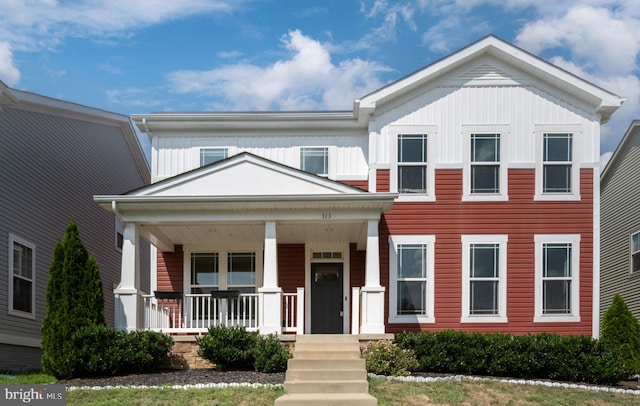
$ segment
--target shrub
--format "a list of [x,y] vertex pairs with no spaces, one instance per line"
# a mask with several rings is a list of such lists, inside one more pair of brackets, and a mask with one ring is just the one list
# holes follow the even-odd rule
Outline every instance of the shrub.
[[50,268],[45,299],[46,299],[47,312],[42,323],[42,347],[43,351],[42,362],[44,371],[55,376],[60,379],[71,377],[72,369],[68,362],[68,354],[74,349],[70,345],[71,335],[76,331],[85,326],[98,325],[105,325],[104,310],[104,299],[98,266],[93,256],[89,255],[80,238],[78,227],[72,219],[66,230],[63,240],[56,245]]
[[291,356],[289,346],[280,342],[280,340],[274,335],[270,335],[265,337],[258,337],[255,349],[255,359],[254,366],[256,371],[268,373],[278,372],[282,372],[286,370],[288,360]]
[[640,373],[640,324],[630,311],[621,295],[616,294],[609,309],[604,313],[602,321],[602,330],[601,339],[605,344],[618,350],[620,354],[622,364],[629,374]]
[[410,372],[415,370],[420,366],[412,350],[406,349],[402,349],[389,341],[375,341],[369,343],[363,351],[363,357],[365,358],[366,368],[368,372],[379,375],[406,376],[410,375]]
[[201,337],[197,337],[196,341],[199,346],[198,355],[214,363],[218,370],[251,370],[254,368],[255,354],[255,349],[259,334],[256,332],[249,332],[243,327],[235,327],[213,326],[209,328],[207,334]]
[[104,326],[86,326],[73,333],[71,340],[71,351],[68,355],[68,363],[71,369],[71,377],[106,376],[135,372],[148,372],[159,368],[166,359],[173,343],[173,339],[165,334],[154,332],[133,332],[129,333]]
[[414,350],[420,366],[419,371],[427,372],[458,373],[545,379],[602,384],[617,383],[624,375],[624,370],[618,362],[618,352],[598,340],[585,336],[562,336],[555,334],[544,334],[517,336],[498,334],[482,334],[448,330],[439,332],[404,333],[397,336],[398,347]]

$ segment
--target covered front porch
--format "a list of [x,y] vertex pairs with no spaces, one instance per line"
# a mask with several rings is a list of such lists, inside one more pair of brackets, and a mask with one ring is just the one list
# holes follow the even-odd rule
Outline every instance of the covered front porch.
[[[379,221],[383,212],[391,208],[396,194],[374,194],[314,175],[283,166],[249,154],[240,155],[122,195],[94,196],[96,202],[116,215],[123,229],[121,280],[114,292],[116,303],[115,327],[129,331],[152,330],[175,334],[204,333],[211,325],[240,326],[265,334],[384,334],[385,288],[380,284]],[[152,243],[151,293],[140,290],[140,239]]]

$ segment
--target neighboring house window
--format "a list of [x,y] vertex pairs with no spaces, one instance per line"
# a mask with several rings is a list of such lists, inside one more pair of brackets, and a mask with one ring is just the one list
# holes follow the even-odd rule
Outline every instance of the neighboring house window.
[[213,290],[218,290],[220,286],[219,256],[218,253],[191,253],[191,293],[197,294],[208,293]]
[[122,251],[124,239],[124,228],[116,216],[115,221],[115,246],[116,250],[121,251]]
[[640,271],[640,232],[637,232],[631,236],[631,256],[632,272],[636,272]]
[[580,170],[577,141],[581,138],[574,135],[580,133],[580,127],[576,125],[536,125],[535,129],[538,158],[536,164],[536,191],[534,199],[539,200],[580,200]]
[[228,154],[227,148],[200,148],[200,166],[207,165],[227,158]]
[[536,310],[534,321],[579,321],[579,249],[580,235],[535,235],[536,251],[536,295],[535,302]]
[[256,277],[256,256],[254,252],[250,252],[248,253],[228,253],[228,262],[227,285],[229,289],[239,290],[243,293],[255,293]]
[[506,311],[506,284],[507,272],[506,268],[507,254],[507,243],[508,237],[504,235],[467,235],[462,237],[463,250],[462,261],[463,282],[462,291],[462,322],[507,322]]
[[328,176],[328,147],[304,147],[300,149],[300,154],[301,170],[322,176]]
[[427,193],[427,184],[428,180],[427,169],[428,159],[427,134],[399,134],[397,137],[398,189],[398,193],[418,193],[423,194]]
[[9,314],[29,318],[35,318],[35,245],[9,233],[9,285],[8,304]]
[[570,193],[572,189],[572,134],[562,134],[544,133],[543,138],[543,193]]
[[391,253],[390,264],[391,289],[390,300],[390,322],[423,322],[434,323],[434,254],[435,236],[417,236],[390,236]]

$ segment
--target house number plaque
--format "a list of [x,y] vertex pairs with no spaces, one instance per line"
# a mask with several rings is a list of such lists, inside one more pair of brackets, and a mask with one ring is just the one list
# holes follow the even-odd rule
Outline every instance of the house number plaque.
[[330,219],[332,217],[331,214],[332,213],[322,213],[322,219]]

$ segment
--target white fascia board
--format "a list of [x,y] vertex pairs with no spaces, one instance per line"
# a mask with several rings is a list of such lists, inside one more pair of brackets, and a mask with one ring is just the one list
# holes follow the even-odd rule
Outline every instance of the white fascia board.
[[526,51],[490,35],[434,63],[360,99],[360,108],[375,108],[377,104],[396,97],[421,85],[445,74],[484,54],[488,54],[533,76],[581,99],[588,100],[602,117],[603,123],[626,100],[570,73]]

